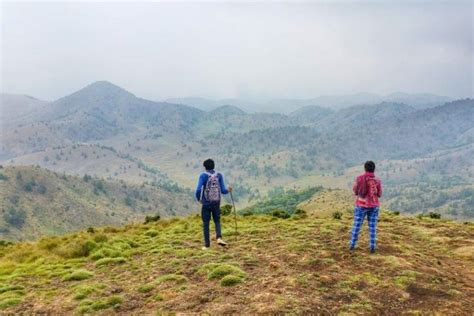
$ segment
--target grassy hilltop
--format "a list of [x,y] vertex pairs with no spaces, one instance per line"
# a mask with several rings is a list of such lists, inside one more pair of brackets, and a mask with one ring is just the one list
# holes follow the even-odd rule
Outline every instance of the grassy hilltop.
[[[201,219],[196,216],[163,220],[146,224],[134,224],[119,228],[105,227],[58,237],[48,237],[35,242],[0,246],[0,310],[5,313],[92,313],[153,314],[157,312],[266,313],[308,312],[334,314],[368,313],[373,314],[437,313],[468,316],[474,309],[474,226],[470,223],[463,224],[439,219],[407,217],[384,211],[380,217],[379,230],[379,248],[377,254],[369,255],[367,249],[367,227],[363,231],[358,249],[351,255],[347,250],[352,217],[340,191],[322,191],[300,205],[306,212],[298,211],[286,219],[265,215],[238,216],[239,234],[234,233],[233,216],[223,217],[224,235],[230,244],[228,248],[220,248],[214,243],[209,251],[201,251]],[[324,215],[323,201],[341,211],[342,219],[336,219],[330,214]]]

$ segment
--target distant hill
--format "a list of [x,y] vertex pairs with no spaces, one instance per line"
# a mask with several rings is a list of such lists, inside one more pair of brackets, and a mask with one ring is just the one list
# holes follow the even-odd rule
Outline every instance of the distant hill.
[[145,215],[154,215],[159,214],[164,217],[187,214],[192,211],[193,203],[190,194],[168,191],[150,186],[137,186],[120,182],[106,181],[89,176],[77,177],[59,174],[37,167],[17,167],[0,168],[0,200],[2,206],[0,220],[0,239],[15,240],[21,240],[37,238],[46,235],[59,234],[84,229],[90,226],[111,225],[118,225],[133,221],[142,221]]
[[[206,112],[186,105],[145,100],[105,80],[91,84],[70,95],[45,105],[40,115],[27,114],[28,118],[13,122],[0,134],[0,162],[5,165],[38,165],[55,171],[78,175],[88,173],[111,180],[122,180],[138,185],[154,182],[167,187],[177,184],[181,188],[194,189],[197,175],[202,171],[202,160],[211,157],[216,160],[218,168],[236,188],[236,196],[244,206],[263,198],[273,190],[279,188],[303,188],[310,184],[334,188],[348,188],[355,172],[368,159],[374,160],[382,167],[378,171],[389,176],[393,188],[389,204],[398,205],[400,210],[409,211],[414,204],[421,213],[434,209],[457,218],[465,218],[463,214],[471,214],[470,208],[454,213],[453,207],[468,205],[469,200],[458,192],[466,192],[466,183],[472,183],[474,176],[469,170],[469,149],[454,154],[459,168],[445,168],[448,160],[434,157],[444,151],[449,152],[474,143],[474,103],[472,99],[458,100],[437,105],[435,101],[445,99],[427,95],[410,95],[398,93],[389,96],[393,101],[379,102],[375,95],[363,93],[351,96],[325,96],[316,101],[284,99],[267,105],[285,109],[289,114],[257,112],[249,110],[235,99],[227,99]],[[422,196],[433,196],[426,187],[434,185],[448,197],[437,197],[438,203],[419,203],[420,196],[407,193],[410,188],[419,188],[422,182]],[[341,105],[341,109],[331,109],[322,103],[332,100]],[[446,179],[453,188],[440,188],[440,177]],[[427,108],[421,105],[420,100],[434,102]],[[347,107],[354,99],[361,103]],[[452,199],[458,201],[454,203],[440,202]],[[394,171],[396,166],[401,166],[401,171]],[[411,97],[416,97],[412,104]]]
[[34,242],[0,246],[0,275],[2,282],[0,297],[0,311],[7,314],[135,314],[145,315],[158,313],[221,314],[382,314],[398,315],[413,314],[471,315],[474,306],[473,285],[474,279],[474,225],[424,217],[418,218],[399,215],[382,209],[379,219],[377,252],[369,255],[367,226],[365,222],[357,248],[352,254],[347,250],[353,215],[344,206],[345,194],[334,195],[319,191],[304,206],[307,213],[300,211],[288,218],[281,218],[279,214],[238,216],[238,233],[234,232],[234,216],[222,216],[223,234],[230,246],[222,249],[213,242],[210,250],[201,250],[202,221],[195,216],[117,227],[96,228],[59,237],[50,237]]
[[318,97],[306,99],[257,99],[253,100],[234,98],[223,99],[217,100],[195,97],[175,98],[167,99],[166,102],[190,105],[198,108],[207,111],[226,104],[236,106],[250,113],[261,112],[266,112],[288,114],[296,111],[301,108],[309,106],[317,106],[329,108],[334,110],[363,105],[372,105],[384,102],[395,103],[404,103],[419,109],[438,106],[448,102],[453,101],[453,98],[431,94],[414,94],[397,92],[386,95],[379,95],[371,93],[360,93],[345,95],[323,95]]
[[4,127],[5,124],[10,124],[12,120],[17,121],[20,119],[24,119],[25,115],[27,115],[33,112],[36,112],[44,107],[48,102],[46,101],[40,100],[30,96],[24,95],[14,94],[10,94],[2,93],[0,96],[0,121]]

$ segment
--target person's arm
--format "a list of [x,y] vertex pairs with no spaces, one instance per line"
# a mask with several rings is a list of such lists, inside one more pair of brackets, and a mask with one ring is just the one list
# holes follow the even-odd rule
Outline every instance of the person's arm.
[[359,185],[358,177],[356,177],[353,185],[353,193],[356,195],[358,195]]
[[204,186],[204,179],[203,174],[201,174],[198,180],[197,188],[196,189],[195,196],[198,202],[199,201],[201,200],[202,187]]
[[382,187],[382,183],[379,179],[379,181],[377,181],[377,196],[380,198],[382,195],[383,188]]
[[[229,192],[230,191],[226,188],[223,176],[220,172],[219,174],[219,182],[222,195],[223,194],[228,194]],[[233,189],[229,188],[231,192],[231,190]]]

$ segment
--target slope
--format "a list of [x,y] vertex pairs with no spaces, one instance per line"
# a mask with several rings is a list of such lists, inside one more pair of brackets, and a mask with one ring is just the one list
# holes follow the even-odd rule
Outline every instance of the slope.
[[191,194],[167,191],[149,186],[138,186],[117,182],[110,182],[88,176],[82,178],[58,174],[38,167],[17,166],[0,169],[0,197],[2,213],[0,217],[0,239],[15,240],[33,239],[44,235],[59,234],[98,225],[117,225],[136,220],[142,220],[147,215],[154,215],[158,213],[164,216],[186,214],[191,212],[192,203]]
[[230,242],[229,248],[218,248],[214,245],[209,251],[201,251],[201,221],[199,217],[177,218],[139,225],[130,225],[120,228],[104,228],[57,237],[45,238],[37,242],[3,246],[0,250],[0,308],[6,313],[95,313],[150,314],[166,312],[189,313],[307,313],[434,314],[469,315],[474,308],[474,226],[442,220],[397,216],[393,213],[382,212],[379,224],[379,246],[377,254],[369,255],[365,248],[367,244],[367,233],[363,231],[359,248],[352,255],[346,250],[351,222],[351,213],[344,212],[341,220],[300,215],[285,219],[262,215],[239,217],[239,235],[234,234],[233,217],[223,217],[224,234]]

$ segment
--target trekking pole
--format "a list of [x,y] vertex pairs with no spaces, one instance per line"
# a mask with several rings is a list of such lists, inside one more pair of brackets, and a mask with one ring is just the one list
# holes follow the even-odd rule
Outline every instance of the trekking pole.
[[231,193],[230,191],[230,195],[232,203],[234,210],[234,217],[235,225],[236,241],[237,239],[238,232],[237,225],[237,220],[235,204],[233,197],[232,191]]

